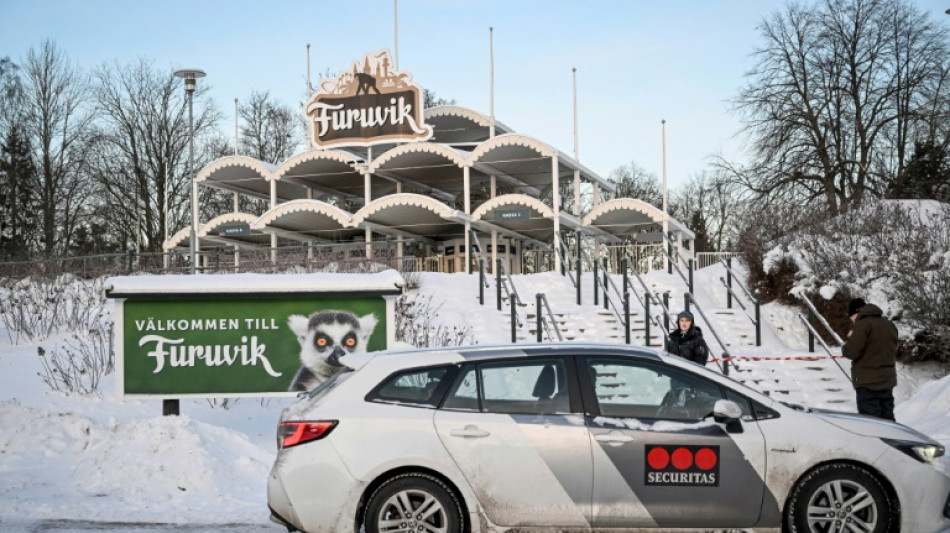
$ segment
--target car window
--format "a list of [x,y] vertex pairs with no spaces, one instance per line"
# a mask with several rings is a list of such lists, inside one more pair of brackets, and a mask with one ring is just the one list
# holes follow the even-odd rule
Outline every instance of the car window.
[[445,401],[442,407],[446,409],[468,410],[475,411],[479,410],[477,382],[477,368],[473,365],[468,368],[462,370],[453,387]]
[[438,404],[446,386],[440,387],[444,380],[450,380],[454,372],[455,366],[442,366],[408,370],[391,375],[377,386],[367,397],[368,401],[401,403],[434,406]]
[[724,388],[726,399],[733,401],[739,406],[742,412],[742,420],[750,420],[755,418],[751,405],[751,403],[749,399],[734,391],[726,387]]
[[483,363],[463,369],[442,406],[444,409],[479,410],[486,412],[512,414],[553,414],[570,412],[570,402],[564,361],[558,359]]
[[486,412],[517,414],[549,414],[570,412],[569,394],[566,384],[566,367],[562,360],[552,359],[493,363],[482,363],[478,368],[481,382],[482,408]]
[[723,398],[722,389],[714,383],[670,367],[635,361],[591,358],[587,362],[590,376],[593,380],[594,390],[601,415],[608,417],[657,419],[693,421],[711,415],[716,401]]

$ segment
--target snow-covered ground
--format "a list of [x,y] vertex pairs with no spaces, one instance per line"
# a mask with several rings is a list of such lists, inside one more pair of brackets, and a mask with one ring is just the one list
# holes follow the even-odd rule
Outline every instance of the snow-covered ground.
[[[180,417],[162,417],[160,401],[118,401],[112,375],[105,378],[98,395],[82,396],[50,392],[38,374],[43,370],[36,349],[57,339],[14,345],[0,324],[0,531],[165,531],[187,524],[190,531],[282,531],[267,520],[265,486],[267,473],[276,453],[275,423],[280,412],[293,398],[241,399],[236,401],[182,400]],[[850,370],[846,360],[840,369],[830,358],[802,359],[807,354],[805,332],[792,310],[776,304],[762,307],[765,326],[762,347],[755,347],[751,324],[741,310],[726,310],[722,267],[716,266],[696,272],[696,290],[699,303],[738,365],[732,376],[783,400],[842,410],[854,410],[853,393],[844,372]],[[582,277],[582,305],[576,305],[576,292],[570,281],[555,273],[513,277],[524,305],[518,309],[523,324],[518,331],[519,342],[534,342],[535,294],[544,292],[567,339],[623,343],[623,330],[611,312],[593,304],[591,274]],[[469,328],[479,343],[508,343],[511,334],[507,303],[501,313],[495,309],[494,285],[487,291],[485,306],[478,306],[478,275],[420,274],[420,293],[438,307],[437,321],[445,327]],[[936,367],[900,367],[896,414],[899,421],[928,434],[950,447],[950,377],[935,380]],[[684,284],[675,274],[651,273],[644,281],[656,290],[672,292],[671,310],[681,310]],[[643,342],[643,309],[632,319],[636,342]],[[723,353],[704,320],[697,317],[717,357]],[[661,338],[654,327],[653,345]]]

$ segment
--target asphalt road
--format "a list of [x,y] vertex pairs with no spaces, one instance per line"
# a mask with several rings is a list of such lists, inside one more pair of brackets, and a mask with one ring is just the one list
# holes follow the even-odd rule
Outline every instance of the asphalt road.
[[79,521],[73,520],[42,520],[18,523],[0,523],[0,529],[5,533],[85,533],[97,531],[108,531],[114,533],[157,533],[176,532],[199,533],[284,533],[286,529],[275,524],[169,524]]

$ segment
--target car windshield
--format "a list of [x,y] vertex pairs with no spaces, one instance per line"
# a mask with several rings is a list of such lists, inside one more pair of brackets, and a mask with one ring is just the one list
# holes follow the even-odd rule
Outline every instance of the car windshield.
[[[762,393],[738,381],[732,377],[713,370],[710,368],[700,365],[687,363],[686,368],[698,373],[705,373],[718,378],[724,378],[731,382],[730,386],[745,394],[754,398],[761,397]],[[674,355],[673,360],[678,359]]]
[[354,372],[352,369],[344,367],[343,369],[329,377],[326,381],[309,391],[308,395],[311,399],[320,397],[324,395],[337,385],[350,377]]

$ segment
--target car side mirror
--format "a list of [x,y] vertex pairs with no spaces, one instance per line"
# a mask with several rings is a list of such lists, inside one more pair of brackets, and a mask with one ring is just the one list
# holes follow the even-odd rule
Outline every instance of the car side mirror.
[[714,419],[717,423],[725,424],[727,431],[731,433],[742,433],[742,427],[741,423],[742,411],[738,404],[730,400],[721,399],[715,402],[713,413]]

